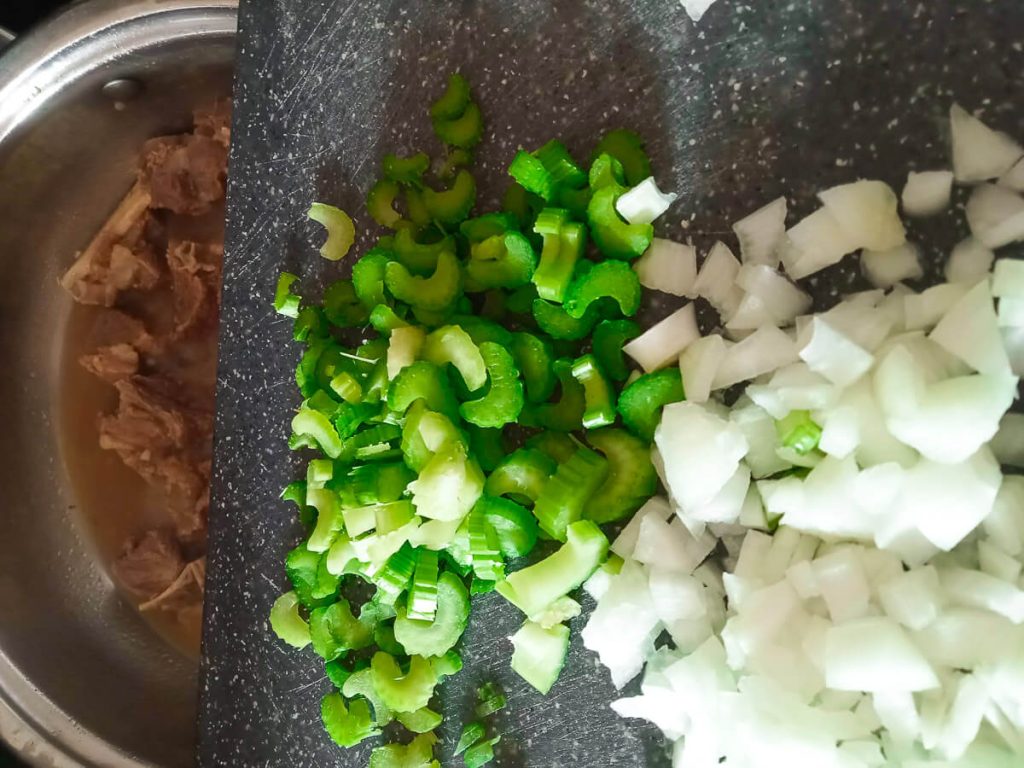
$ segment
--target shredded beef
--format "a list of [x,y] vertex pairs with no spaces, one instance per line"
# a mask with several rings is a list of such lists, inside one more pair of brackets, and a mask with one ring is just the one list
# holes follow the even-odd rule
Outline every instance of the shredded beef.
[[189,135],[161,137],[145,142],[139,180],[150,189],[152,207],[164,209],[183,214],[196,215],[204,213],[224,197],[227,159],[227,148],[213,137]]
[[196,110],[193,116],[195,134],[214,139],[228,149],[230,141],[231,101],[226,99],[217,100],[211,107]]
[[79,361],[84,368],[94,375],[109,382],[113,383],[138,373],[140,360],[138,351],[131,344],[119,343],[110,346],[100,347],[95,353],[82,356]]
[[127,542],[121,554],[113,565],[114,575],[121,585],[132,594],[143,600],[148,600],[166,591],[178,579],[186,565],[180,546],[172,533],[160,529],[147,531],[136,539]]
[[203,600],[206,565],[205,557],[193,561],[185,565],[175,580],[165,589],[139,606],[142,611],[153,610],[174,611],[178,612],[202,605]]
[[167,260],[174,288],[175,335],[182,336],[194,328],[216,322],[219,304],[220,266],[223,255],[223,247],[216,244],[202,244],[191,241],[172,242],[168,249]]

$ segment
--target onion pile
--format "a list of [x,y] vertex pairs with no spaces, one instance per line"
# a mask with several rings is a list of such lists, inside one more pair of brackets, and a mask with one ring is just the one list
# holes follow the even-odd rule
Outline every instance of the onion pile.
[[[613,703],[619,715],[652,721],[674,742],[673,768],[812,766],[822,768],[1024,765],[1024,477],[1003,474],[1003,467],[1024,467],[1024,417],[1010,413],[1024,366],[1024,261],[995,257],[992,251],[1024,238],[1024,148],[955,105],[951,111],[952,169],[910,173],[900,197],[882,181],[862,180],[820,192],[821,207],[786,230],[786,200],[774,201],[735,224],[740,259],[723,243],[716,244],[697,271],[693,247],[657,241],[637,266],[643,285],[709,302],[722,317],[719,332],[701,336],[690,303],[625,347],[645,370],[679,364],[688,400],[665,406],[652,453],[666,492],[643,507],[611,547],[616,556],[586,586],[599,603],[582,635],[620,688],[643,672],[640,694]],[[972,236],[952,249],[945,271],[947,282],[918,292],[903,283],[923,276],[918,245],[907,241],[900,215],[933,216],[950,207],[953,180],[971,188],[965,209]],[[832,307],[811,314],[811,298],[795,283],[855,253],[872,290],[846,296]],[[723,391],[739,384],[745,389],[727,406]]]

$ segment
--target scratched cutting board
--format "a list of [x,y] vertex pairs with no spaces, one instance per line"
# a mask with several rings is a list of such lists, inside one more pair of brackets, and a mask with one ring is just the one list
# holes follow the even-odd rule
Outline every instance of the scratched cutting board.
[[[908,170],[947,166],[945,119],[953,99],[1018,137],[1024,136],[1019,83],[1024,3],[970,2],[971,12],[949,12],[947,3],[865,0],[719,1],[696,27],[675,0],[529,2],[525,0],[366,2],[351,0],[256,0],[242,3],[223,304],[216,446],[198,756],[200,766],[366,766],[369,748],[343,752],[331,744],[319,724],[319,700],[330,688],[313,653],[287,651],[269,632],[264,617],[286,584],[281,559],[301,536],[290,506],[278,501],[279,490],[299,473],[300,460],[285,448],[290,411],[299,403],[291,375],[301,350],[290,341],[291,325],[269,309],[276,277],[283,268],[301,274],[304,293],[344,273],[315,254],[322,233],[303,218],[310,200],[328,201],[356,213],[362,248],[379,234],[361,204],[385,151],[439,150],[424,110],[456,68],[470,78],[489,127],[476,164],[482,210],[493,207],[505,185],[504,169],[517,146],[532,148],[555,136],[584,158],[602,131],[619,125],[634,128],[647,137],[659,183],[682,196],[659,226],[659,234],[691,239],[703,248],[729,231],[729,222],[783,193],[790,198],[791,222],[812,210],[815,190],[860,177],[880,177],[899,189]],[[521,622],[518,612],[494,594],[475,598],[473,617],[462,647],[467,668],[444,688],[443,764],[462,765],[449,757],[477,684],[497,678],[509,693],[510,707],[498,717],[504,766],[667,766],[667,751],[652,728],[617,719],[607,707],[616,692],[578,638],[585,618],[574,621],[572,650],[562,679],[542,698],[508,671],[509,636]],[[855,263],[845,263],[809,281],[820,298],[858,284]],[[912,239],[951,243],[965,232],[957,217],[942,217],[910,231]],[[653,301],[643,312],[648,320],[664,314],[671,305]],[[929,276],[935,275],[943,254],[928,249]]]

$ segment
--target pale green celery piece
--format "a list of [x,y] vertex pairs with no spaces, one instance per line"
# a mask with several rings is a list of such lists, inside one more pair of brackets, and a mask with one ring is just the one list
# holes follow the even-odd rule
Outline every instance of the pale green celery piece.
[[510,639],[514,648],[511,661],[511,668],[519,675],[542,694],[547,694],[559,676],[564,664],[569,645],[569,628],[561,623],[546,629],[528,620]]
[[290,591],[281,595],[272,606],[269,616],[269,621],[272,629],[277,636],[287,644],[296,648],[304,648],[311,642],[309,625],[299,614],[299,602],[295,591]]
[[484,476],[475,460],[468,457],[464,445],[458,442],[447,442],[427,463],[416,480],[409,484],[408,489],[412,494],[412,500],[419,515],[426,518],[441,520],[461,520],[471,509],[483,491]]
[[319,223],[327,229],[328,237],[320,251],[321,256],[326,259],[334,261],[339,261],[347,254],[355,240],[355,227],[351,218],[343,211],[328,204],[313,202],[307,214],[310,219]]
[[557,600],[582,584],[605,559],[608,549],[608,540],[598,527],[590,521],[576,521],[567,527],[567,541],[555,552],[539,562],[511,574],[496,586],[496,590],[528,616],[538,616]]
[[417,360],[423,347],[426,335],[423,329],[415,326],[406,326],[393,329],[391,333],[387,353],[387,374],[389,380],[393,380],[402,369]]
[[316,525],[307,542],[307,548],[314,552],[324,552],[328,550],[343,526],[343,519],[338,496],[332,491],[325,488],[307,488],[306,501],[307,505],[316,508],[318,513]]
[[424,359],[439,366],[450,363],[458,370],[470,392],[477,390],[486,384],[487,374],[485,363],[477,345],[473,341],[467,332],[457,325],[448,325],[437,329],[428,335],[422,353]]

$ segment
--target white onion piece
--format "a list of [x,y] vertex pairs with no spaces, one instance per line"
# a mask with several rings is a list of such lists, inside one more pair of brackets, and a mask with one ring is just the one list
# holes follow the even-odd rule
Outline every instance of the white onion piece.
[[681,0],[682,6],[694,23],[699,22],[703,16],[716,0]]
[[994,258],[993,252],[974,237],[967,237],[954,246],[944,270],[945,279],[952,283],[964,283],[973,286],[992,269]]
[[668,489],[684,511],[697,509],[711,501],[736,472],[740,460],[747,452],[747,441],[737,426],[709,411],[705,406],[686,402],[667,404],[655,433],[655,443],[664,461]]
[[715,243],[702,264],[696,279],[693,290],[698,295],[706,299],[724,317],[731,315],[739,304],[742,294],[734,284],[741,265],[727,246],[719,241]]
[[893,321],[890,315],[872,306],[843,302],[821,314],[822,319],[859,346],[869,351],[875,351],[892,331]]
[[1015,624],[1024,623],[1024,591],[1013,585],[982,572],[959,567],[947,567],[942,568],[939,573],[943,588],[951,601],[961,606],[982,608],[1006,617]]
[[779,262],[778,251],[785,236],[785,221],[787,213],[787,202],[785,197],[780,197],[731,225],[739,241],[742,261],[746,264],[763,264],[774,268]]
[[952,171],[938,171],[910,172],[901,194],[901,201],[904,212],[910,217],[928,217],[941,212],[949,206],[954,176]]
[[1024,376],[1024,328],[1001,328],[1001,335],[1004,348],[1006,351],[1010,364],[1012,372],[1018,376]]
[[983,540],[978,542],[978,550],[979,570],[1001,581],[1013,584],[1019,582],[1024,565],[1012,556],[1006,553],[992,542]]
[[925,657],[914,645],[907,633],[894,620],[883,617],[869,617],[832,627],[826,633],[825,670],[827,687],[838,690],[881,692],[899,692],[929,690],[940,687],[939,679]]
[[749,336],[727,349],[713,380],[712,389],[719,389],[772,372],[798,359],[796,344],[788,334],[772,325],[764,325]]
[[691,573],[700,563],[702,559],[694,546],[696,542],[687,529],[681,525],[672,525],[654,515],[648,515],[641,522],[632,558],[647,565],[656,565],[660,568],[673,572]]
[[629,223],[649,224],[663,214],[678,197],[676,193],[662,193],[658,187],[653,177],[648,177],[631,189],[621,195],[616,201],[616,211]]
[[787,231],[785,239],[779,250],[780,258],[787,274],[795,280],[801,279],[839,262],[844,256],[858,248],[857,241],[849,237],[833,214],[826,208],[821,208],[803,219]]
[[720,335],[712,334],[694,341],[681,355],[679,361],[684,390],[687,400],[697,403],[702,403],[708,400],[712,387],[712,383],[726,354],[726,343]]
[[1011,190],[991,184],[982,184],[973,191],[966,204],[966,217],[972,233],[985,246],[994,249],[1024,238],[1024,198]]
[[952,306],[928,337],[965,363],[981,373],[1006,374],[1010,369],[1009,361],[1000,332],[991,294],[987,280],[982,280]]
[[775,418],[780,419],[793,410],[824,410],[835,405],[839,395],[838,389],[824,377],[810,370],[803,361],[778,369],[767,384],[749,385],[746,393],[751,399]]
[[647,250],[636,262],[634,268],[640,283],[645,287],[678,296],[695,297],[694,284],[697,272],[696,263],[696,249],[692,246],[659,238],[654,238]]
[[874,358],[871,354],[836,330],[820,316],[815,316],[798,339],[799,356],[811,370],[823,376],[833,383],[845,387],[857,380],[871,368]]
[[696,323],[694,307],[693,303],[688,303],[651,327],[623,347],[623,351],[635,360],[647,372],[655,371],[676,360],[688,345],[700,337],[700,333]]
[[[746,264],[737,272],[736,283],[751,297],[756,297],[773,324],[782,326],[792,323],[796,317],[811,308],[812,298],[771,267],[763,264]],[[729,322],[729,327],[740,329],[744,327],[736,323],[743,311],[745,300]],[[748,325],[747,328],[755,328],[759,325]]]
[[649,516],[661,521],[667,521],[672,514],[672,506],[663,496],[652,496],[634,515],[610,546],[612,552],[625,559],[632,557],[639,536],[640,528],[645,518]]
[[861,255],[861,267],[865,276],[872,285],[881,288],[889,288],[905,280],[920,279],[923,275],[923,269],[920,261],[919,248],[912,243],[906,242],[901,245],[884,251],[864,250]]
[[684,517],[706,523],[734,523],[740,516],[750,485],[751,473],[748,467],[741,465],[715,496],[705,504],[683,510]]
[[931,330],[956,302],[960,300],[966,293],[968,289],[967,285],[950,282],[937,285],[927,289],[919,294],[908,294],[903,297],[904,307],[904,325],[907,331],[922,330]]
[[849,406],[840,405],[828,411],[825,415],[818,447],[822,452],[839,459],[845,458],[854,452],[860,443],[860,427],[857,410]]
[[1024,260],[1004,258],[996,262],[993,272],[992,289],[992,295],[998,297],[1024,298]]
[[1024,327],[1024,299],[1012,297],[1009,297],[1000,299],[998,305],[997,318],[1000,328],[1020,328]]
[[790,464],[778,456],[775,449],[778,440],[774,420],[766,411],[746,398],[741,398],[742,402],[738,402],[729,413],[729,418],[742,432],[748,444],[748,452],[745,459],[754,477],[759,479],[790,468]]
[[901,245],[905,240],[905,231],[898,215],[898,200],[892,189],[884,182],[872,180],[862,180],[838,186],[820,192],[818,196],[850,240],[860,247],[878,251],[885,251]]
[[950,110],[950,123],[952,142],[952,163],[956,180],[962,183],[973,183],[996,178],[1007,172],[1024,154],[1024,150],[1013,140],[1004,134],[993,130],[955,103]]
[[1012,167],[999,177],[997,182],[999,185],[1018,192],[1024,192],[1024,159],[1017,161]]
[[886,614],[911,630],[922,630],[934,621],[946,604],[945,596],[940,586],[939,574],[933,566],[929,565],[900,573],[879,586],[879,600]]

